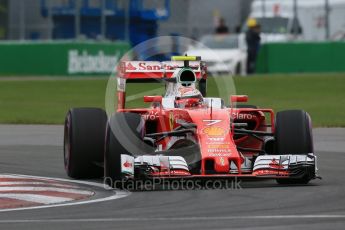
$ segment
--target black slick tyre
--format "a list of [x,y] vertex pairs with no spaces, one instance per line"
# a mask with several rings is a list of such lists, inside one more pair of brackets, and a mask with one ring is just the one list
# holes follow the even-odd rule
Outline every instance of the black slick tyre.
[[77,179],[96,178],[103,176],[103,170],[101,166],[103,159],[104,149],[105,129],[107,118],[107,116],[104,110],[96,108],[74,108],[69,110],[65,118],[64,133],[64,163],[66,172],[69,177]]
[[[311,120],[309,114],[302,110],[288,110],[276,113],[275,130],[275,153],[279,155],[295,154],[296,155],[306,155],[309,153],[313,153],[313,146],[312,133]],[[301,178],[287,178],[277,179],[278,184],[307,184],[311,179],[313,173],[311,169],[311,173],[304,173]]]

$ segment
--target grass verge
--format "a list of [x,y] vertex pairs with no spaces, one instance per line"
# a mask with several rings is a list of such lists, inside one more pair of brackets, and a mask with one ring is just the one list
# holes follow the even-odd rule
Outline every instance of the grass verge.
[[[277,111],[289,109],[303,109],[311,114],[315,126],[340,127],[345,127],[345,74],[301,74],[299,75],[276,75],[244,77],[234,77],[237,94],[246,94],[250,96],[249,104],[254,104],[260,107],[272,108]],[[50,79],[41,78],[37,79],[16,78],[16,79],[7,78],[0,81],[0,123],[55,124],[61,124],[68,109],[72,107],[104,107],[104,101],[107,79],[96,79],[92,78],[86,79],[58,79],[54,78]],[[136,94],[157,88],[158,84],[138,83],[133,83],[128,86],[128,95]],[[214,79],[210,78],[208,84],[209,96],[217,96],[217,85]],[[131,107],[142,106],[142,98],[132,100],[127,104]],[[228,95],[221,95],[227,98]]]

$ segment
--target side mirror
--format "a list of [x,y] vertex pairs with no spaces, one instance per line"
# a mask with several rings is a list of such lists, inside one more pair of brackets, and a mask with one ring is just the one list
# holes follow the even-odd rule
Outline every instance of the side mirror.
[[162,103],[162,96],[144,96],[144,102],[157,102]]
[[229,97],[231,98],[230,99],[231,103],[238,102],[247,102],[248,100],[248,96],[246,95],[233,95]]

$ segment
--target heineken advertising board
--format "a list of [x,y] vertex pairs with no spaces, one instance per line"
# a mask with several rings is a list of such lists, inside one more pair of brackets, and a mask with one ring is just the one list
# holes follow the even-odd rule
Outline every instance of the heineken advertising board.
[[34,76],[39,75],[55,76],[76,75],[106,75],[111,73],[120,59],[130,48],[129,44],[121,42],[114,43],[88,42],[49,42],[45,43],[39,42],[5,42],[0,44],[0,75],[30,75]]

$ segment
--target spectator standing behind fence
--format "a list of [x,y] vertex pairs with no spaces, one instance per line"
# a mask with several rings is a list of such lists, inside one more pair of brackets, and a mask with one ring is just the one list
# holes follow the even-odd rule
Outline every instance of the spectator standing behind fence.
[[248,29],[246,33],[247,54],[247,74],[251,74],[255,73],[256,61],[260,46],[260,42],[261,38],[260,37],[261,27],[255,18],[249,18],[247,22]]
[[217,34],[225,34],[229,33],[229,30],[225,23],[225,22],[224,18],[220,18],[219,23],[220,24],[216,27],[215,32]]

